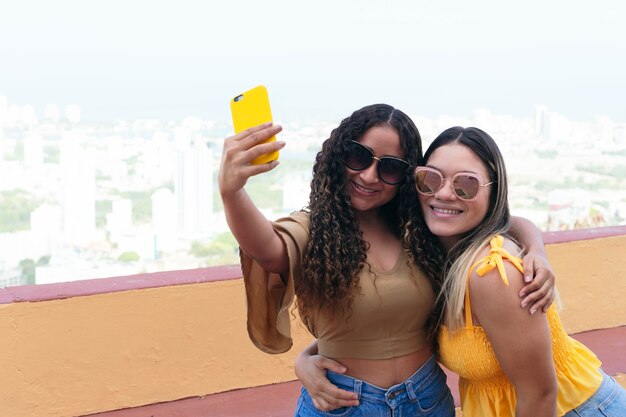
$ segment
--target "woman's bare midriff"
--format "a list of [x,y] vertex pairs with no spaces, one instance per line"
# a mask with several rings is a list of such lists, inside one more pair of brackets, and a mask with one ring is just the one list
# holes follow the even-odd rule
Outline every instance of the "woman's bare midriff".
[[348,369],[345,374],[352,377],[369,383],[385,389],[405,381],[412,375],[431,357],[433,353],[430,346],[426,346],[420,350],[406,355],[387,359],[374,360],[368,359],[340,358],[334,358]]

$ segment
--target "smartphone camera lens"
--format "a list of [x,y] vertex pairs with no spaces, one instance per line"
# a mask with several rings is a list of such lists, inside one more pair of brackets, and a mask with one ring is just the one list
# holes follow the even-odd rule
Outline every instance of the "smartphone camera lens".
[[240,101],[243,97],[243,95],[240,95],[234,98],[235,103],[236,102]]

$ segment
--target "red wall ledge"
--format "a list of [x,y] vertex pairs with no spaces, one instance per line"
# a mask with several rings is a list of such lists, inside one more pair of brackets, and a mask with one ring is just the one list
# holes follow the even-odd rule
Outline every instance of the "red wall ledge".
[[543,232],[544,243],[548,244],[570,242],[572,241],[587,240],[610,237],[615,236],[626,235],[626,225],[620,226],[613,226],[593,228],[589,228],[550,232]]
[[43,301],[123,291],[160,287],[239,279],[242,275],[240,265],[231,265],[185,270],[179,270],[106,278],[75,281],[47,284],[19,286],[0,288],[0,304],[6,304],[18,302],[30,302]]
[[[175,285],[181,285],[237,279],[241,277],[241,270],[239,265],[220,266],[187,270],[180,270],[116,277],[47,284],[0,288],[0,304],[6,304],[18,302],[30,302],[43,301],[123,291],[170,286]],[[611,227],[591,228],[543,233],[545,244],[550,244],[610,237],[613,236],[626,235],[626,226],[612,226]]]

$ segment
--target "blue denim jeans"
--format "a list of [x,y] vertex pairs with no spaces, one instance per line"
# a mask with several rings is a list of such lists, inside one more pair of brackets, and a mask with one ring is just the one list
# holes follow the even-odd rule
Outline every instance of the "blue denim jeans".
[[626,390],[617,383],[615,379],[601,371],[603,375],[603,380],[599,388],[596,393],[577,408],[566,413],[563,417],[622,417],[626,416]]
[[388,389],[384,389],[360,380],[347,376],[328,371],[327,376],[330,381],[340,388],[357,393],[359,400],[359,407],[344,407],[331,411],[326,412],[316,409],[307,391],[303,387],[295,412],[296,417],[338,416],[345,417],[402,417],[417,416],[440,417],[455,417],[454,401],[446,382],[446,375],[439,366],[433,356],[407,380]]

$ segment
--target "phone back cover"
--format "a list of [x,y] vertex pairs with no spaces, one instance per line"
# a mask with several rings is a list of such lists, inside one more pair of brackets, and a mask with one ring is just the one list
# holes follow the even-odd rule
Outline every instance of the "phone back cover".
[[263,86],[258,86],[236,97],[231,100],[231,109],[235,133],[238,133],[251,127],[272,121],[271,109],[270,109],[267,89]]
[[[258,86],[232,99],[230,105],[235,133],[238,133],[251,127],[272,121],[272,118],[267,89],[263,86]],[[254,164],[261,164],[278,159],[278,152],[262,155],[251,162]],[[264,142],[267,142],[276,140],[275,135]]]

